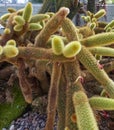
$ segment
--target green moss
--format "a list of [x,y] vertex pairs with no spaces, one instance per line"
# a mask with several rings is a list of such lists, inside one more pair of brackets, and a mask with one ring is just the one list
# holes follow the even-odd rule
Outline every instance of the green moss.
[[25,109],[27,105],[27,104],[24,99],[21,92],[20,88],[16,85],[15,86],[14,85],[12,89],[13,97],[14,99],[12,103],[8,103],[0,104],[0,130],[2,130],[3,127],[8,127],[11,122],[19,116],[20,116]]

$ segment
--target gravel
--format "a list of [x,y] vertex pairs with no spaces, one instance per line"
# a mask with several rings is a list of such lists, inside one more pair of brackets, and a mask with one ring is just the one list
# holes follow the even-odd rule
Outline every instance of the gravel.
[[[16,120],[14,122],[13,120],[9,128],[9,129],[4,128],[1,130],[44,130],[44,129],[46,122],[46,118],[47,118],[46,114],[42,114],[34,112],[28,112],[26,113],[22,116]],[[54,129],[52,130],[56,130],[56,126],[57,118],[54,125]]]

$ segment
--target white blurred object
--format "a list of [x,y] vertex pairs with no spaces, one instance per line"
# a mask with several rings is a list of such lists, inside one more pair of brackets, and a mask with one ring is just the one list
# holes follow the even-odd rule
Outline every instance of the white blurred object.
[[0,23],[0,29],[4,29],[4,28]]

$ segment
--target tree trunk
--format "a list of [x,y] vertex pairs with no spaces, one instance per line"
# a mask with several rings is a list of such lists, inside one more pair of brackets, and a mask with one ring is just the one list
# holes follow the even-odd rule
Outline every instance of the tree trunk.
[[64,0],[66,1],[61,0],[55,1],[57,0],[44,0],[43,3],[43,4],[39,12],[38,13],[53,12],[57,12],[58,11],[60,7],[66,7],[70,9],[70,13],[68,17],[71,19],[73,18],[80,8],[80,5],[79,0],[74,0],[76,1],[72,0]]
[[87,9],[89,11],[93,13],[95,13],[95,0],[88,0]]

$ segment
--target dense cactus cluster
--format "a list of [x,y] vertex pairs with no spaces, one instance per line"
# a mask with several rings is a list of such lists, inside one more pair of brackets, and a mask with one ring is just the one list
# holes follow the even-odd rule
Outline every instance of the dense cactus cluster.
[[[114,49],[110,46],[114,44],[114,31],[113,33],[114,22],[107,23],[99,22],[99,18],[106,14],[105,10],[102,10],[94,14],[87,12],[87,16],[82,17],[88,23],[82,27],[76,27],[73,23],[67,16],[69,13],[69,9],[65,7],[60,8],[56,13],[48,12],[44,14],[40,14],[32,15],[32,5],[29,1],[24,9],[18,10],[12,9],[8,9],[9,13],[1,16],[0,21],[5,28],[3,33],[0,37],[0,62],[3,63],[4,61],[10,63],[10,66],[14,66],[14,72],[17,77],[19,81],[19,85],[25,100],[27,103],[31,104],[34,98],[33,93],[35,91],[37,96],[48,94],[47,116],[47,120],[45,130],[53,130],[53,126],[55,118],[56,112],[57,110],[58,118],[57,130],[98,130],[97,120],[94,114],[93,110],[114,110],[114,84],[113,80],[109,77],[107,73],[97,58],[103,56],[107,56],[114,57]],[[86,74],[91,73],[94,77],[102,86],[103,91],[107,97],[102,97],[98,96],[88,97],[84,88],[83,83],[84,79],[83,74],[86,70]],[[5,106],[0,104],[0,114]],[[5,116],[3,114],[2,119],[0,116],[0,124],[5,124],[1,122]],[[114,66],[109,66],[111,72],[114,68]],[[12,112],[12,108],[8,109]],[[20,98],[21,102],[22,105],[22,98]],[[16,103],[12,102],[14,104],[14,108]],[[87,79],[89,80],[92,76]],[[17,101],[16,99],[13,100]]]

